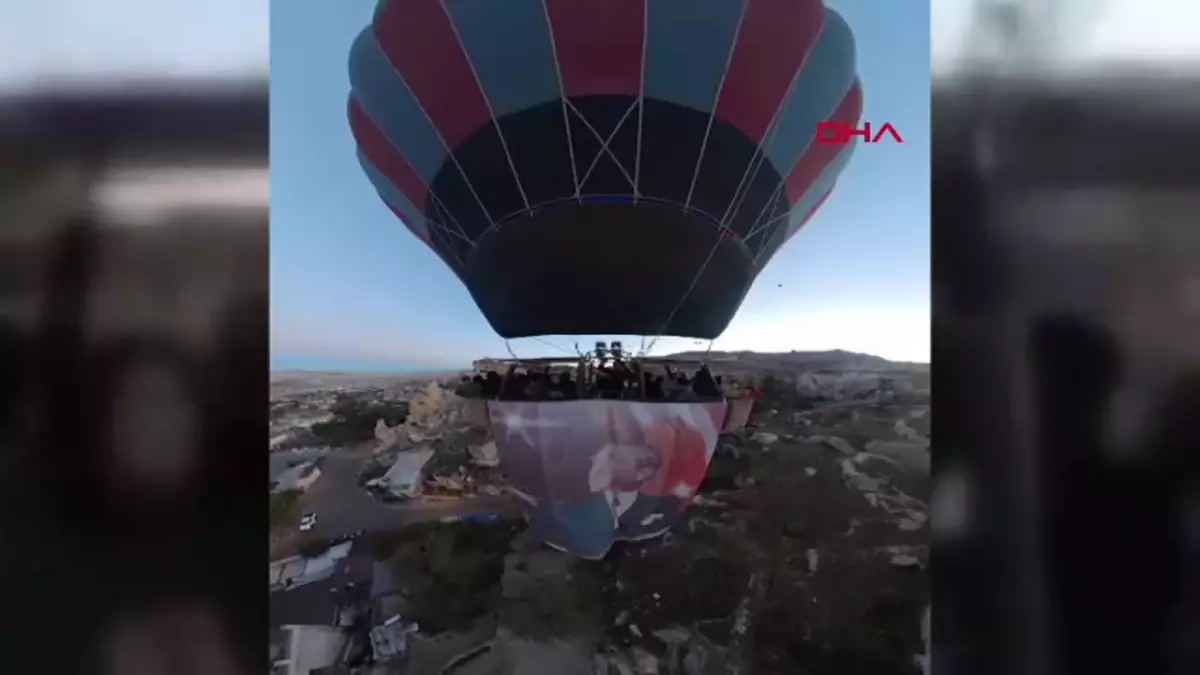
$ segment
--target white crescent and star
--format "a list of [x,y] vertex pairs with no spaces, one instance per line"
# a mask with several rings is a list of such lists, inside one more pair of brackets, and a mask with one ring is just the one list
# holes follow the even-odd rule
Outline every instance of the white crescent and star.
[[530,429],[539,429],[562,428],[568,426],[566,423],[548,418],[536,413],[529,415],[523,414],[522,406],[506,406],[502,409],[497,410],[493,420],[493,425],[498,424],[504,428],[504,437],[507,441],[515,435],[520,437],[524,442],[533,447],[537,446],[535,439],[530,433]]
[[[538,447],[535,430],[562,428],[571,426],[566,422],[539,414],[536,403],[532,404],[512,404],[494,409],[493,424],[503,427],[505,441],[517,437],[533,448]],[[669,494],[681,500],[689,500],[697,493],[697,486],[681,481],[670,488]],[[670,411],[676,414],[667,417],[684,418],[684,422],[696,429],[696,420],[688,410],[686,415],[679,415],[680,411]],[[634,416],[636,421],[642,425],[647,424],[647,410],[639,410],[640,414]],[[607,418],[613,413],[607,406],[600,406],[606,408],[600,412]],[[524,408],[530,405],[534,407],[532,411],[528,411]]]

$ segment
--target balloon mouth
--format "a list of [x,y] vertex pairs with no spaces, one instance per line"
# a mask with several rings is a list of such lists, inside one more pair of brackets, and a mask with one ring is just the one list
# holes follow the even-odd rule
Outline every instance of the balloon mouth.
[[705,210],[669,199],[643,195],[636,197],[632,195],[614,194],[582,194],[577,197],[563,197],[531,205],[527,208],[506,214],[495,221],[497,227],[528,217],[539,211],[565,206],[620,205],[630,205],[641,204],[672,208],[688,216],[699,218],[716,228],[722,228],[721,219]]
[[[546,335],[673,335],[709,339],[720,336],[756,275],[752,256],[741,243],[719,235],[706,216],[688,215],[680,205],[625,199],[581,205],[575,200],[562,201],[558,207],[542,209],[526,218],[494,229],[487,237],[481,238],[469,256],[461,278],[496,333],[507,339]],[[620,255],[606,249],[607,243],[619,246]],[[530,257],[531,250],[555,253]],[[683,310],[675,311],[684,298]]]

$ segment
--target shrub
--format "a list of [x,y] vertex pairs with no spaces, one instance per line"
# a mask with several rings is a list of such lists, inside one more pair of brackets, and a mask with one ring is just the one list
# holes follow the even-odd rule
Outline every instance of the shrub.
[[370,481],[374,479],[379,478],[385,475],[390,468],[381,464],[372,463],[365,468],[358,476],[358,482],[359,486],[364,486]]
[[324,537],[316,537],[301,542],[298,547],[298,553],[305,558],[310,558],[318,556],[324,553],[330,549],[332,545],[332,541],[328,538]]
[[301,491],[292,489],[272,494],[270,498],[269,517],[271,529],[286,526],[296,521],[299,516]]
[[311,434],[321,442],[332,445],[348,445],[368,442],[374,439],[375,425],[382,417],[390,426],[403,422],[407,415],[407,402],[370,402],[357,399],[352,396],[341,394],[329,410],[334,419],[314,424],[311,428]]
[[400,546],[406,540],[402,533],[395,531],[381,531],[368,534],[368,546],[373,559],[380,562],[389,560],[395,555]]

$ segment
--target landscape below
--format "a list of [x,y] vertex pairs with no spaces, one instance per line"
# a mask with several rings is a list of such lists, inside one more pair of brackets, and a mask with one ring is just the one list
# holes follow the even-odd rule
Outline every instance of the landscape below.
[[[716,353],[706,355],[715,372],[751,382],[763,393],[746,431],[722,436],[701,488],[679,524],[663,538],[617,545],[603,560],[587,562],[550,549],[530,537],[495,459],[495,444],[466,418],[465,402],[450,393],[458,377],[281,373],[272,376],[272,559],[300,553],[313,557],[359,530],[347,569],[364,569],[359,595],[308,593],[333,617],[340,602],[362,610],[349,633],[379,636],[387,619],[400,615],[408,673],[531,673],[535,672],[592,673],[770,674],[917,673],[926,657],[920,617],[928,604],[928,506],[930,499],[930,384],[928,364],[896,363],[868,355],[838,352]],[[272,592],[272,624],[294,623],[307,587]],[[414,489],[401,496],[378,480],[415,455],[428,458],[414,470]],[[367,637],[355,639],[373,649],[379,673],[399,664]],[[307,463],[311,483],[281,485]],[[345,580],[339,573],[311,584],[336,590]],[[316,526],[302,533],[296,527],[303,513],[316,514]]]

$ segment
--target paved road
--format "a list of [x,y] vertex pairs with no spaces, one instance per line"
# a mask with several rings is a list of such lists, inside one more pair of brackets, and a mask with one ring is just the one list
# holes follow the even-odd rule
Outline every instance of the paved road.
[[302,499],[302,512],[317,514],[317,524],[308,534],[315,536],[337,536],[361,529],[370,531],[392,529],[416,522],[431,520],[447,516],[492,513],[517,513],[518,506],[513,498],[480,496],[440,502],[422,500],[397,504],[386,504],[369,495],[357,485],[357,474],[371,453],[368,449],[359,453],[339,452],[326,456],[320,477]]

